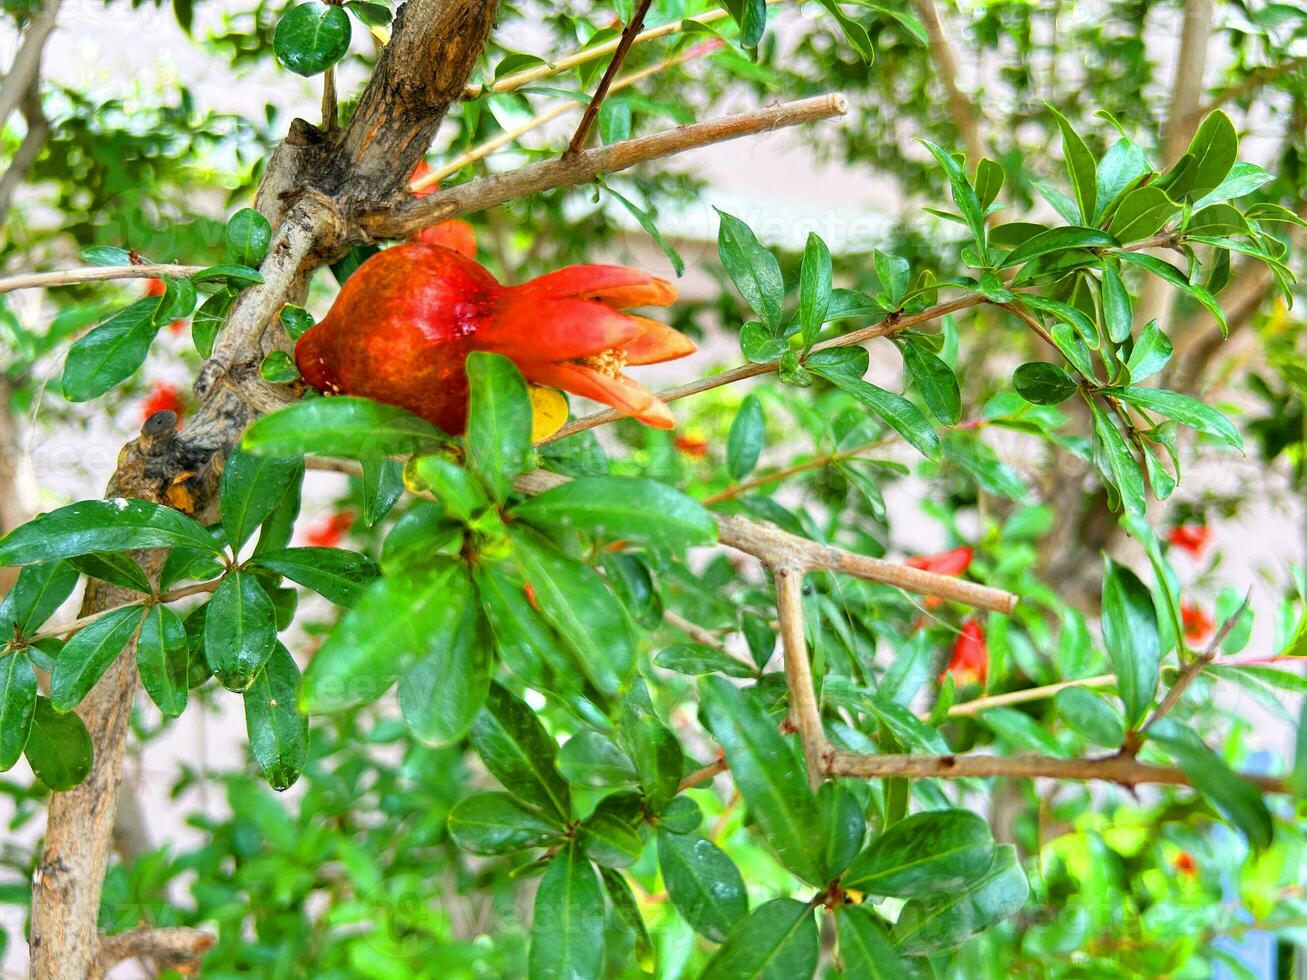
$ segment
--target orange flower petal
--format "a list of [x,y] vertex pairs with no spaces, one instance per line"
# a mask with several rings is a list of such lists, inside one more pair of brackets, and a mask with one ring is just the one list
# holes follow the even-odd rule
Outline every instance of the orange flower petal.
[[639,319],[599,303],[573,299],[545,301],[518,290],[509,290],[490,322],[477,334],[476,345],[478,349],[505,354],[519,362],[563,362],[594,356],[609,350],[621,348],[637,339],[642,328]]
[[468,222],[456,219],[442,222],[422,229],[412,240],[451,249],[470,259],[475,259],[477,248],[475,231]]
[[674,427],[674,419],[669,409],[653,393],[625,375],[611,377],[584,366],[573,364],[541,364],[524,366],[523,372],[527,379],[536,383],[556,387],[611,406],[621,413],[634,418],[654,428],[669,429]]
[[643,306],[668,306],[676,300],[677,292],[671,284],[642,270],[616,265],[577,265],[564,268],[537,278],[513,289],[533,295],[537,300],[570,298],[597,300],[613,307],[624,308]]
[[633,340],[618,348],[625,356],[628,364],[639,365],[659,363],[686,356],[695,352],[697,348],[693,341],[680,332],[661,322],[643,317],[631,316],[640,325],[640,334]]

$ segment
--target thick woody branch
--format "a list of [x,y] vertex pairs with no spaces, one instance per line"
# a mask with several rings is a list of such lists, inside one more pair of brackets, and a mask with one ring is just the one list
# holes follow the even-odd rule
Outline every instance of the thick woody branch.
[[38,76],[34,77],[21,104],[21,110],[27,126],[24,137],[0,180],[0,224],[3,224],[17,188],[21,185],[45,144],[50,131],[50,125],[41,105]]
[[171,277],[184,277],[193,275],[203,270],[204,266],[173,264],[144,264],[123,266],[86,266],[48,272],[22,274],[0,279],[0,293],[30,288],[46,288],[125,279]]
[[499,205],[534,193],[586,183],[600,174],[620,171],[641,163],[674,155],[685,151],[754,134],[845,114],[848,110],[847,99],[836,93],[682,127],[526,166],[515,170],[485,177],[361,217],[360,224],[372,238],[406,238],[432,224]]
[[[834,546],[820,544],[787,532],[769,524],[732,515],[716,514],[720,543],[756,557],[767,565],[842,573],[924,595],[934,595],[971,606],[1007,614],[1015,608],[1020,598],[1005,591],[875,558],[859,555]],[[519,477],[515,486],[521,493],[538,494],[570,481],[566,476],[539,470]]]
[[166,927],[162,928],[142,928],[118,934],[101,936],[93,971],[88,975],[93,980],[103,976],[117,963],[130,959],[150,960],[156,969],[175,969],[185,973],[195,972],[199,961],[216,943],[216,937],[210,933],[185,927]]
[[38,76],[43,52],[49,37],[56,25],[61,0],[46,0],[41,10],[30,22],[23,33],[22,41],[9,69],[0,85],[0,130],[4,127],[9,117],[18,107],[31,89],[35,80]]

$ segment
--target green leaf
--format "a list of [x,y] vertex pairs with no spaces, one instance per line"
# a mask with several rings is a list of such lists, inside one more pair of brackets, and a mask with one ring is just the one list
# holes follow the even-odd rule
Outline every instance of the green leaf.
[[1042,405],[1053,405],[1061,403],[1074,394],[1078,387],[1077,381],[1061,368],[1048,362],[1037,361],[1021,364],[1013,374],[1013,384],[1019,394],[1029,402]]
[[1110,207],[1124,191],[1152,169],[1145,153],[1129,138],[1121,138],[1110,147],[1098,164],[1097,171],[1097,204],[1094,222],[1099,223]]
[[843,904],[835,908],[839,949],[839,960],[846,975],[864,980],[910,980],[913,975],[901,962],[890,941],[881,920],[865,905]]
[[323,72],[343,58],[349,49],[351,34],[351,25],[348,15],[339,7],[311,0],[293,8],[280,19],[274,32],[273,45],[277,59],[292,72],[307,77]]
[[773,332],[780,326],[784,298],[784,283],[776,257],[758,242],[751,229],[740,220],[716,208],[719,217],[718,248],[721,264],[748,304]]
[[572,841],[550,861],[536,893],[528,958],[528,974],[531,980],[581,980],[585,978],[598,978],[603,976],[605,911],[603,894],[594,868],[577,842]]
[[88,401],[105,393],[134,374],[144,362],[158,328],[154,316],[161,303],[160,298],[148,297],[128,306],[74,342],[69,349],[62,376],[62,390],[65,398],[74,402]]
[[684,771],[684,756],[677,737],[655,717],[647,715],[638,718],[624,742],[636,766],[640,784],[652,809],[659,810],[677,794],[681,777]]
[[704,970],[703,976],[719,980],[803,980],[814,975],[819,959],[820,941],[811,906],[793,899],[779,898],[763,904],[738,923]]
[[571,737],[562,747],[558,754],[557,769],[570,782],[592,788],[612,787],[633,785],[637,779],[635,765],[621,748],[608,737],[596,731],[584,730]]
[[865,806],[847,786],[831,781],[825,781],[818,789],[816,800],[826,841],[825,852],[825,872],[828,878],[835,878],[846,870],[860,851],[866,832]]
[[296,380],[300,377],[297,365],[292,357],[288,352],[281,350],[273,350],[266,355],[260,365],[259,372],[262,379],[274,384],[287,384]]
[[37,684],[34,670],[28,657],[22,651],[0,655],[0,772],[10,769],[21,755],[29,737],[37,700]]
[[845,14],[840,8],[838,0],[819,0],[822,6],[835,18],[847,40],[861,58],[865,65],[870,65],[874,62],[875,50],[866,29],[861,23]]
[[1116,210],[1109,225],[1109,232],[1123,243],[1129,243],[1145,239],[1159,231],[1181,206],[1170,199],[1164,191],[1151,185],[1145,185],[1134,189],[1127,193]]
[[883,295],[879,298],[888,301],[891,308],[899,308],[910,286],[910,264],[906,259],[892,254],[885,253],[877,249],[873,251],[873,263],[877,278],[880,283]]
[[582,669],[597,688],[607,694],[616,694],[635,663],[634,641],[623,608],[604,582],[593,569],[570,559],[529,533],[513,528],[510,532],[516,557],[524,579],[531,586],[542,616],[555,628],[564,643],[573,650]]
[[348,0],[344,4],[344,8],[366,26],[371,27],[384,27],[390,24],[393,18],[392,12],[384,4],[371,2],[367,0]]
[[819,826],[819,815],[802,761],[777,730],[775,723],[742,691],[720,676],[703,678],[699,683],[701,699],[710,729],[721,746],[737,787],[770,845],[788,868],[809,883],[822,885],[825,860],[822,842],[812,829]]
[[125,553],[109,552],[98,552],[68,558],[67,564],[88,577],[102,580],[127,589],[144,593],[152,592],[153,588],[146,574],[137,562]]
[[727,446],[727,469],[732,480],[738,482],[744,479],[756,465],[764,445],[765,429],[765,420],[761,403],[755,395],[751,394],[744,398],[729,430]]
[[562,684],[585,676],[574,653],[564,647],[527,597],[525,583],[505,570],[504,566],[481,564],[474,569],[482,612],[488,623],[495,647],[506,667],[525,681],[533,683],[540,677],[540,664],[546,664]]
[[460,800],[449,813],[448,824],[450,834],[456,844],[465,851],[481,855],[499,855],[533,847],[544,846],[560,837],[564,830],[561,825],[546,818],[536,809],[525,806],[505,792],[480,792]]
[[269,785],[275,790],[284,791],[297,781],[308,760],[309,719],[297,709],[296,695],[300,679],[300,672],[291,654],[281,643],[276,643],[273,651],[243,696],[248,740],[254,758]]
[[117,498],[110,500],[81,501],[42,515],[14,530],[0,540],[0,566],[20,565],[99,552],[155,548],[197,548],[216,555],[222,555],[222,549],[198,523],[173,509],[146,501]]
[[194,346],[201,357],[206,359],[212,355],[215,340],[234,304],[238,294],[234,289],[224,288],[211,294],[202,304],[192,319],[191,329]]
[[229,219],[225,231],[225,239],[227,254],[233,263],[256,268],[261,264],[271,241],[272,229],[267,219],[259,212],[251,208],[245,208],[238,211]]
[[1187,150],[1187,154],[1192,155],[1195,161],[1194,177],[1187,191],[1190,196],[1201,197],[1221,184],[1229,173],[1237,158],[1238,152],[1238,139],[1232,120],[1222,111],[1218,110],[1209,114],[1199,126]]
[[1133,307],[1129,294],[1119,273],[1112,265],[1105,263],[1102,268],[1102,281],[1101,285],[1103,317],[1108,336],[1114,343],[1121,343],[1130,337],[1133,326]]
[[930,141],[919,138],[918,141],[935,157],[949,178],[953,199],[973,235],[981,261],[987,261],[987,242],[984,212],[977,194],[967,178],[965,170],[951,154]]
[[714,942],[724,942],[732,927],[748,913],[748,898],[743,879],[733,861],[711,841],[696,835],[676,835],[660,830],[657,835],[659,864],[668,895],[676,909],[695,932]]
[[79,581],[78,570],[69,562],[55,561],[28,565],[22,569],[12,587],[0,605],[0,645],[11,640],[15,628],[20,636],[27,636],[38,631],[71,594]]
[[1038,257],[1073,248],[1111,248],[1119,246],[1120,242],[1115,235],[1093,228],[1073,225],[1068,227],[1055,227],[1029,237],[1005,256],[999,263],[999,268],[1010,268]]
[[1158,623],[1153,598],[1147,586],[1127,567],[1105,557],[1105,573],[1102,598],[1102,628],[1104,644],[1117,678],[1117,688],[1124,703],[1128,725],[1135,726],[1152,703],[1157,686],[1161,651]]
[[988,158],[982,158],[977,165],[975,179],[975,188],[982,207],[989,209],[1000,193],[1006,178],[1006,174],[1002,166],[997,162]]
[[205,623],[204,648],[207,663],[217,680],[229,690],[240,693],[250,686],[276,646],[277,632],[274,606],[266,590],[253,573],[237,571],[227,574],[209,602]]
[[1075,131],[1065,116],[1052,106],[1048,105],[1049,110],[1057,121],[1062,137],[1064,159],[1069,178],[1073,186],[1081,219],[1086,226],[1092,224],[1096,215],[1097,199],[1097,163],[1084,141]]
[[314,547],[284,549],[257,554],[250,565],[274,572],[310,589],[336,604],[347,608],[354,606],[380,573],[373,560],[366,555],[345,549]]
[[222,282],[233,288],[239,289],[249,285],[261,284],[264,280],[258,270],[242,265],[229,263],[212,266],[194,274],[191,278],[192,283],[212,282]]
[[1015,708],[1003,707],[993,707],[979,713],[978,718],[980,722],[1013,747],[1056,757],[1065,757],[1067,753],[1055,737],[1042,725],[1029,715]]
[[376,454],[367,454],[362,459],[361,493],[364,504],[363,511],[364,525],[374,527],[387,515],[403,492],[403,468],[398,461]]
[[[642,834],[643,819],[638,807],[638,796],[631,794],[614,794],[603,801],[580,825],[578,837],[590,858],[601,865],[616,868],[628,867],[640,859],[644,851],[645,843]],[[626,805],[628,799],[636,803],[633,812]]]
[[608,540],[624,540],[653,547],[682,547],[714,544],[717,539],[717,526],[711,514],[693,499],[658,480],[612,476],[594,476],[575,479],[524,501],[511,511],[513,517],[539,527],[562,530],[578,529]]
[[632,201],[605,184],[603,189],[622,204],[665,255],[672,266],[677,277],[684,276],[685,262],[675,248],[665,238],[650,215]]
[[1131,383],[1137,383],[1157,373],[1168,363],[1173,351],[1172,341],[1162,332],[1156,321],[1150,321],[1136,340],[1130,354],[1127,365]]
[[1273,834],[1272,818],[1258,789],[1251,783],[1234,773],[1220,756],[1205,745],[1196,733],[1180,725],[1173,718],[1165,717],[1149,728],[1148,737],[1164,746],[1189,778],[1196,789],[1242,830],[1252,845],[1260,850],[1270,846]]
[[[814,342],[824,322],[830,301],[832,288],[832,262],[828,248],[819,236],[810,232],[807,239],[801,265],[798,315],[801,326],[802,340],[806,348]],[[835,3],[831,0],[828,7],[835,7]]]
[[913,955],[956,946],[978,933],[1017,913],[1025,903],[1030,888],[1012,845],[1005,844],[998,847],[992,864],[982,877],[944,896],[930,900],[914,899],[904,906],[892,933],[893,942],[901,954]]
[[416,737],[424,744],[437,747],[451,745],[463,738],[486,699],[493,665],[489,645],[481,632],[479,611],[473,599],[472,583],[461,567],[449,578],[441,604],[420,623],[428,652],[405,672],[399,682],[400,702],[404,717]]
[[55,710],[48,699],[38,696],[24,753],[35,775],[50,789],[59,792],[70,790],[85,780],[91,769],[93,756],[92,742],[82,719],[74,712],[61,713]]
[[1116,487],[1126,511],[1131,514],[1142,515],[1146,505],[1143,478],[1137,461],[1119,430],[1104,410],[1092,401],[1090,406],[1095,442],[1095,461],[1103,475]]
[[722,0],[722,5],[729,13],[740,29],[739,43],[746,48],[754,48],[759,44],[765,29],[767,14],[766,0]]
[[1238,431],[1224,414],[1188,396],[1175,392],[1160,389],[1132,386],[1116,388],[1104,388],[1104,392],[1138,407],[1159,413],[1197,430],[1213,436],[1235,449],[1243,451],[1243,441]]
[[111,267],[122,266],[128,266],[133,264],[131,253],[126,249],[114,246],[94,246],[83,250],[80,254],[82,261],[90,265]]
[[474,352],[467,357],[466,368],[470,391],[469,411],[465,441],[469,466],[496,499],[502,501],[507,495],[515,478],[529,468],[531,456],[532,407],[525,383],[516,365],[505,356],[483,352]]
[[945,361],[922,345],[910,340],[898,345],[908,373],[931,413],[943,425],[955,425],[960,421],[962,409],[960,389],[955,374]]
[[899,395],[885,390],[862,379],[867,366],[867,353],[861,348],[856,348],[853,358],[828,358],[826,351],[818,352],[807,359],[806,365],[810,370],[831,382],[869,408],[927,458],[933,460],[938,459],[940,452],[939,436],[922,413],[911,402]]
[[855,860],[844,876],[845,887],[874,894],[907,898],[922,897],[960,889],[984,875],[993,862],[995,847],[989,827],[983,818],[968,810],[951,809],[917,813],[900,820],[873,841]]
[[316,454],[361,459],[371,456],[405,455],[427,449],[435,449],[448,442],[448,437],[430,423],[401,409],[362,398],[339,396],[304,400],[258,419],[246,430],[242,444],[244,450],[262,455],[289,456]]
[[754,677],[758,673],[747,664],[718,649],[697,643],[680,643],[665,648],[654,657],[654,664],[665,669],[691,675],[700,675],[712,673],[721,673],[731,677],[744,678]]
[[389,576],[374,581],[335,627],[306,667],[299,697],[301,709],[308,713],[323,713],[339,711],[378,699],[427,646],[420,625],[441,607],[449,581],[458,571],[449,565],[439,565],[412,575]]
[[188,700],[189,650],[185,628],[180,618],[168,606],[157,604],[149,607],[142,624],[136,647],[136,661],[143,687],[164,716],[172,718],[179,717],[185,709]]
[[222,524],[233,554],[237,553],[263,522],[277,507],[292,481],[299,473],[300,460],[298,456],[279,457],[253,454],[237,448],[228,458],[222,475],[220,497]]
[[478,714],[469,732],[470,741],[486,767],[513,796],[527,804],[541,808],[545,813],[566,823],[571,819],[570,789],[555,767],[557,745],[528,706],[498,684],[492,683],[485,706]]
[[606,867],[600,867],[599,871],[612,906],[618,917],[635,936],[635,953],[637,965],[647,973],[653,973],[656,967],[656,957],[653,945],[637,904],[629,886],[620,872]]
[[1102,697],[1082,687],[1071,687],[1058,692],[1054,700],[1055,707],[1066,725],[1093,744],[1109,747],[1121,746],[1125,733],[1123,720]]
[[139,606],[129,606],[112,610],[96,619],[73,635],[60,651],[50,681],[50,702],[57,711],[67,711],[79,704],[135,635],[142,620],[144,610]]

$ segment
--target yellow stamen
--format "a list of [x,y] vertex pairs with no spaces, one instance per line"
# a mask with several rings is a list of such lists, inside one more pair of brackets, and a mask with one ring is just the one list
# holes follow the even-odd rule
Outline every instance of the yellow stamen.
[[613,348],[596,355],[578,360],[579,364],[605,376],[612,378],[618,378],[627,362],[627,356],[618,349]]

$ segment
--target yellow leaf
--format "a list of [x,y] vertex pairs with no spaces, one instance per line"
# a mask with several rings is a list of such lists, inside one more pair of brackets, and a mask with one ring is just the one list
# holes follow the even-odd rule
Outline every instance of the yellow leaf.
[[537,443],[558,431],[567,420],[569,412],[568,404],[561,392],[552,388],[529,385],[529,392],[533,408],[532,441]]

